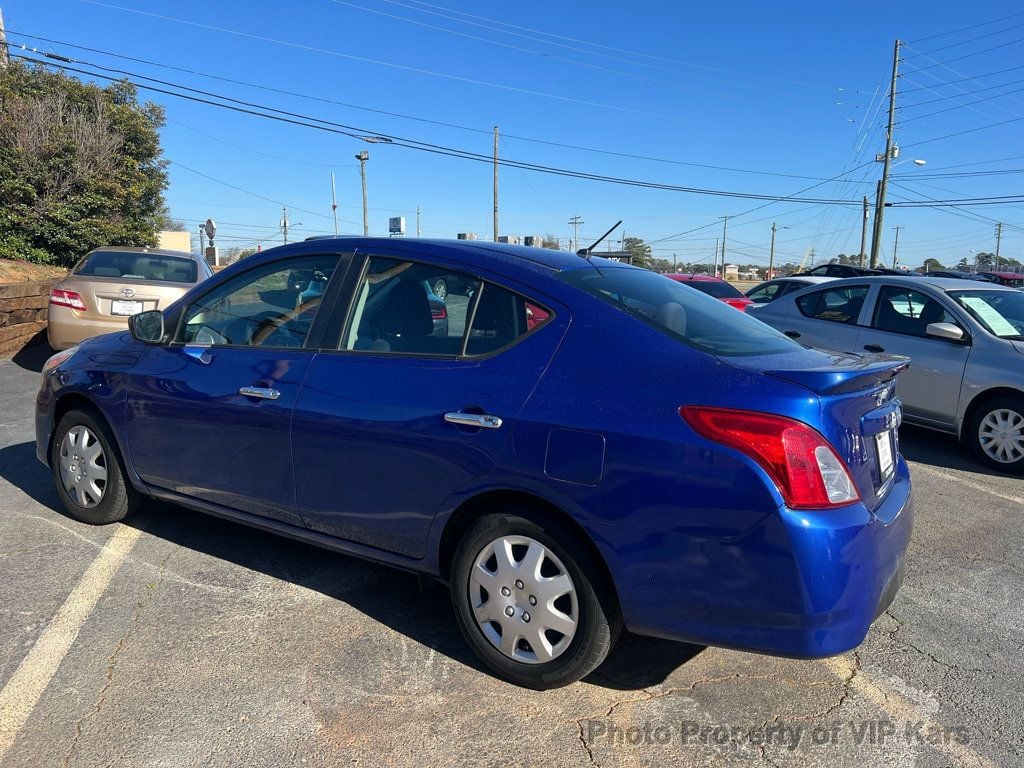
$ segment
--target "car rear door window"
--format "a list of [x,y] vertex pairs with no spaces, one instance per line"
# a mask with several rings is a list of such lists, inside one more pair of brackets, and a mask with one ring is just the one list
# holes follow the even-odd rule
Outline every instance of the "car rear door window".
[[[342,349],[367,352],[446,356],[460,355],[470,307],[479,291],[480,281],[470,275],[427,264],[388,257],[373,256],[368,259],[363,275],[356,288],[349,319],[341,344]],[[446,287],[444,299],[436,295],[433,288],[443,281]]]
[[472,356],[488,354],[511,344],[543,323],[549,316],[549,311],[518,294],[491,283],[484,283],[480,297],[474,312],[466,344],[465,354]]
[[785,287],[785,283],[769,283],[756,288],[749,293],[747,297],[757,304],[762,304],[769,303],[782,295]]
[[859,315],[868,291],[868,285],[836,287],[810,293],[797,298],[796,303],[799,310],[805,316],[817,319],[847,324],[856,324]]
[[876,304],[872,326],[877,330],[922,337],[927,337],[926,329],[929,324],[941,322],[956,323],[956,319],[935,299],[918,291],[892,286],[881,288]]
[[303,347],[331,277],[338,263],[338,256],[325,255],[289,259],[275,262],[245,272],[194,301],[184,311],[177,338],[182,343],[296,348]]

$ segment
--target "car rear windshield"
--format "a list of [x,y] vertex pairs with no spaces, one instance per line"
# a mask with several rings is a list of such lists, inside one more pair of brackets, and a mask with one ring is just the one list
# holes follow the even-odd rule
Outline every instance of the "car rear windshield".
[[116,252],[97,251],[87,256],[79,265],[73,274],[90,277],[103,277],[152,282],[166,282],[195,283],[197,278],[197,264],[193,259],[148,253]]
[[718,299],[733,298],[742,298],[743,294],[733,286],[725,282],[721,282],[716,280],[695,280],[693,281],[681,281],[683,284],[688,285],[708,295]]
[[1024,340],[1024,293],[1010,290],[974,290],[968,291],[949,292],[955,301],[962,307],[990,333],[998,337],[1011,340]]
[[566,282],[596,297],[668,336],[705,353],[725,357],[751,356],[787,353],[799,349],[799,345],[772,328],[726,304],[661,275],[640,269],[622,268],[584,268],[561,272],[558,276]]

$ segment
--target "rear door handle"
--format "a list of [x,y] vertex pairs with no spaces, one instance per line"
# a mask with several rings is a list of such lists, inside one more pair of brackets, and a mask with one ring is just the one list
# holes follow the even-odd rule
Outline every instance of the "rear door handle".
[[280,396],[280,392],[272,388],[266,388],[245,386],[238,389],[238,394],[248,397],[262,399],[277,400]]
[[794,330],[788,330],[783,332],[788,337],[795,339],[801,337],[800,333]]
[[885,348],[880,345],[876,344],[868,344],[863,347],[865,351],[876,353],[881,353],[885,352]]
[[488,414],[478,414],[459,412],[449,412],[444,415],[444,420],[449,423],[465,426],[492,429],[496,429],[501,427],[503,422],[500,417]]

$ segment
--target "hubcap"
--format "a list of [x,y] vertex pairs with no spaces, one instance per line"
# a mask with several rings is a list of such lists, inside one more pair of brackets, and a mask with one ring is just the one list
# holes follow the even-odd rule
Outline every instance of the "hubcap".
[[443,300],[447,298],[448,291],[447,290],[447,285],[445,281],[440,280],[435,283],[433,290],[434,294],[439,298]]
[[490,643],[508,657],[524,663],[543,663],[555,659],[567,649],[575,633],[579,619],[579,609],[574,584],[564,565],[552,551],[534,539],[524,536],[503,536],[486,545],[477,556],[470,576],[469,595],[470,605],[481,630]]
[[86,426],[78,425],[70,429],[64,436],[60,444],[59,463],[61,481],[66,492],[80,507],[87,508],[93,507],[100,503],[104,495],[107,483],[107,465],[100,441]]
[[1011,409],[997,409],[988,413],[979,426],[979,442],[986,455],[1000,463],[1014,463],[1024,458],[1024,416]]

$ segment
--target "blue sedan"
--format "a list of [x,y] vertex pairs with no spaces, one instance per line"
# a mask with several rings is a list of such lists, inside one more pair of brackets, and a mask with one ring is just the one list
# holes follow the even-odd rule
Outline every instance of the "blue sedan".
[[[149,499],[160,499],[438,579],[450,585],[455,617],[469,645],[493,672],[520,685],[545,689],[579,680],[600,665],[624,627],[635,633],[801,658],[823,657],[854,649],[896,593],[912,526],[911,485],[896,439],[902,412],[893,380],[906,365],[902,358],[843,355],[807,349],[755,319],[655,273],[594,257],[482,242],[337,238],[286,245],[243,260],[204,283],[162,312],[138,313],[124,332],[102,336],[55,355],[46,363],[36,403],[37,454],[50,468],[67,513],[92,525],[121,521]],[[468,294],[448,302],[445,332],[438,332],[425,285],[454,274]],[[323,277],[318,291],[305,290],[308,273]]]

